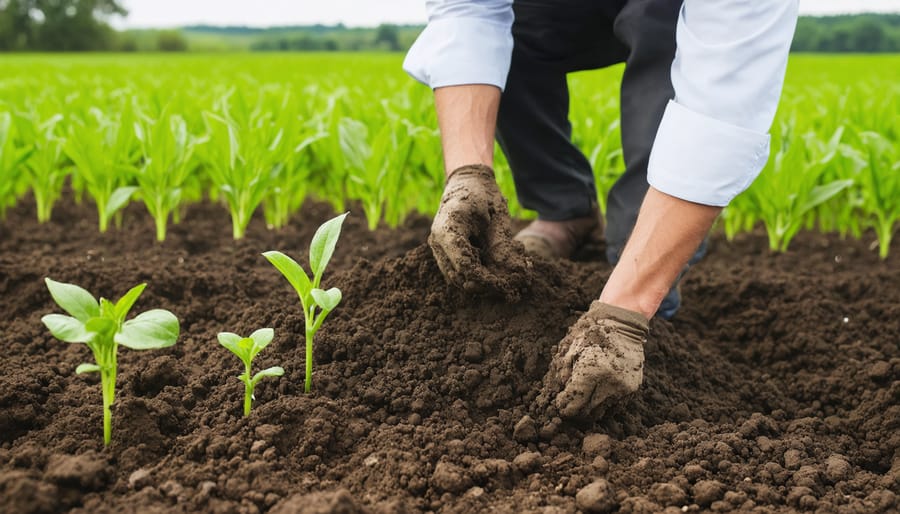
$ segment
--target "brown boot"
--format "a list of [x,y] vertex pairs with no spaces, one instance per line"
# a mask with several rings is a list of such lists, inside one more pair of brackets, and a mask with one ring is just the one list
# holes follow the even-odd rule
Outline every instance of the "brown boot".
[[562,221],[535,220],[517,234],[514,238],[521,242],[528,253],[546,258],[570,258],[575,251],[586,242],[591,234],[602,226],[599,211],[595,208],[589,216]]

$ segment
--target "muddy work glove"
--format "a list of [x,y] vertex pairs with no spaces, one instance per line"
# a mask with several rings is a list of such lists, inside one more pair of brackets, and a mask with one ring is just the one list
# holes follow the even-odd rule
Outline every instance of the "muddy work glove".
[[635,392],[642,383],[644,354],[643,347],[648,335],[648,320],[641,314],[594,300],[587,312],[582,315],[561,342],[544,381],[544,387],[538,399],[538,406],[548,407],[552,404],[563,418],[589,418],[602,416],[606,409],[619,400]]
[[448,176],[438,212],[434,219],[428,241],[438,266],[448,283],[471,293],[499,293],[510,301],[517,301],[527,286],[530,264],[526,258],[521,244],[513,241],[507,204],[497,185],[491,168],[483,165],[468,165],[456,169]]

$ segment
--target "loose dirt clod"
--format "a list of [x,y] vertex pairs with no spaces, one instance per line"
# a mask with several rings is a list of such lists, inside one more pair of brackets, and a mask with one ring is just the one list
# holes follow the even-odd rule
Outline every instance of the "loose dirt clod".
[[599,479],[578,491],[576,495],[576,504],[578,508],[590,513],[603,513],[612,511],[616,504],[614,493],[608,481],[604,479]]
[[693,496],[696,503],[701,506],[708,506],[714,502],[722,498],[725,488],[724,484],[716,480],[701,480],[694,485],[692,491]]
[[536,441],[538,437],[537,429],[535,421],[530,416],[526,415],[518,422],[516,424],[514,428],[513,435],[514,439],[520,443],[524,443]]

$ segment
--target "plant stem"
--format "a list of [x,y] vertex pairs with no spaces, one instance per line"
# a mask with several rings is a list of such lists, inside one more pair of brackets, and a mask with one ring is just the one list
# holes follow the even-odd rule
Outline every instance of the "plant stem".
[[244,410],[244,415],[246,418],[250,414],[253,391],[251,385],[250,365],[245,363],[245,387]]
[[[107,233],[106,232],[108,228],[108,220],[105,216],[104,213],[100,213],[99,218],[99,232],[103,233]],[[98,213],[99,211],[99,206],[98,208]]]
[[313,366],[313,341],[314,333],[309,325],[310,321],[307,321],[306,338],[305,375],[305,382],[304,389],[305,393],[309,393],[311,389],[312,374]]
[[232,217],[233,227],[233,240],[240,240],[243,236],[243,231],[241,227],[241,222],[239,214],[235,213]]
[[155,207],[154,218],[156,230],[156,237],[158,242],[164,242],[166,235],[166,224],[168,217],[168,213],[162,203],[164,202],[158,197],[155,202]]
[[110,350],[110,355],[107,355],[107,365],[101,368],[101,384],[103,400],[103,425],[104,445],[109,446],[111,439],[111,406],[114,402],[115,392],[116,370],[116,347],[114,344]]
[[52,207],[52,202],[48,201],[45,194],[35,192],[35,198],[37,209],[37,215],[39,223],[44,223],[50,220]]

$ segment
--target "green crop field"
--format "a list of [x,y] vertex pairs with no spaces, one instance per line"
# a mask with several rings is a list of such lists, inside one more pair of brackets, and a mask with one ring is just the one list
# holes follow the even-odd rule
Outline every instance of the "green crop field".
[[[66,183],[78,198],[96,204],[99,230],[121,222],[121,208],[130,202],[141,202],[156,222],[158,240],[165,239],[167,226],[181,221],[185,205],[208,198],[223,204],[223,222],[230,213],[235,239],[243,236],[251,216],[260,209],[273,229],[284,225],[309,196],[327,200],[339,211],[347,201],[359,201],[371,228],[382,222],[396,226],[410,212],[434,213],[443,184],[440,144],[429,90],[404,75],[398,54],[198,54],[189,55],[10,55],[0,60],[0,214],[27,195],[33,194],[40,220],[47,221]],[[762,224],[769,235],[771,249],[785,251],[798,229],[830,230],[857,237],[870,230],[876,235],[882,256],[886,256],[900,217],[900,56],[792,56],[783,98],[772,132],[772,155],[760,178],[724,212],[719,225],[729,238]],[[607,191],[622,169],[618,115],[619,66],[611,69],[572,75],[572,119],[576,140],[594,165],[601,207]],[[517,205],[508,168],[498,152],[499,180],[515,216],[529,216]]]

